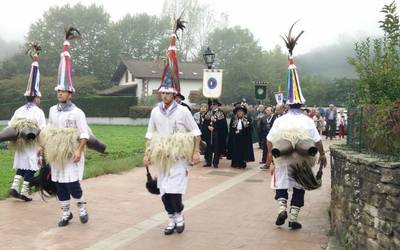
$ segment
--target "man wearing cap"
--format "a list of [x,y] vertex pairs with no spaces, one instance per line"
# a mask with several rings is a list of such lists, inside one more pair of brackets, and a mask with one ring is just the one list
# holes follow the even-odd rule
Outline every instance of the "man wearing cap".
[[206,114],[204,123],[202,131],[205,133],[204,137],[207,144],[205,155],[206,165],[205,163],[204,167],[211,167],[211,163],[214,168],[218,168],[220,157],[225,153],[226,149],[227,123],[225,113],[219,108],[222,104],[217,100],[215,99],[211,101],[211,110]]
[[[36,171],[40,168],[41,160],[38,143],[35,141],[32,143],[24,143],[22,147],[16,147],[13,167],[17,170],[10,190],[10,194],[12,197],[21,199],[25,201],[31,201],[32,199],[29,192],[29,185]],[[46,124],[44,112],[39,108],[41,95],[39,88],[39,79],[40,81],[39,72],[39,56],[40,46],[34,44],[31,53],[32,61],[31,70],[26,91],[24,95],[28,102],[23,106],[17,109],[8,124],[11,128],[17,121],[28,120],[33,121],[41,130]],[[21,193],[19,193],[20,183],[21,179],[23,182]],[[17,140],[25,140],[21,138]]]
[[246,162],[254,161],[254,153],[252,141],[252,120],[246,117],[247,109],[245,105],[240,104],[235,107],[233,111],[234,117],[232,117],[229,127],[228,146],[228,152],[227,159],[232,159],[231,167],[236,168],[240,168],[244,169],[247,166]]
[[189,105],[182,101],[186,100],[185,99],[185,98],[181,93],[177,93],[175,96],[175,101],[179,104],[189,109],[190,112],[191,110],[191,109]]
[[[182,196],[186,191],[188,179],[188,173],[190,161],[194,164],[198,163],[200,156],[199,145],[201,132],[190,111],[186,108],[176,102],[174,97],[179,91],[179,73],[176,55],[176,41],[177,37],[176,33],[177,29],[174,28],[167,54],[167,58],[168,62],[164,64],[164,72],[161,83],[158,91],[161,95],[162,101],[152,110],[149,121],[147,132],[145,136],[148,141],[147,143],[143,161],[146,168],[151,163],[158,165],[159,171],[157,182],[163,204],[168,216],[169,221],[164,231],[164,235],[172,235],[174,232],[181,233],[185,230],[185,220],[183,214],[184,206],[182,202]],[[190,159],[181,158],[177,159],[170,159],[172,162],[169,166],[160,164],[161,159],[152,159],[151,152],[157,150],[152,146],[152,142],[164,138],[169,141],[177,140],[177,136],[182,136],[188,138],[184,145],[189,145],[193,148],[189,155]],[[188,149],[188,147],[182,148],[183,143],[176,143],[174,148],[168,148],[162,147],[157,149],[168,156],[173,151],[175,155],[181,155],[180,153]],[[182,24],[179,18],[176,22],[175,28]]]
[[70,200],[72,196],[78,207],[80,222],[84,224],[88,222],[88,213],[85,204],[86,204],[80,182],[83,178],[85,162],[84,151],[89,135],[89,128],[86,119],[85,113],[71,101],[72,97],[75,92],[72,80],[72,62],[71,57],[68,51],[70,46],[70,41],[77,38],[69,34],[75,30],[68,30],[66,36],[63,51],[60,56],[61,58],[58,71],[58,84],[55,88],[57,95],[58,103],[50,108],[48,122],[50,127],[59,128],[69,128],[76,129],[79,139],[79,143],[77,148],[73,149],[74,151],[72,158],[63,163],[55,162],[50,162],[51,167],[52,179],[56,184],[57,196],[61,206],[62,212],[62,217],[58,224],[61,227],[68,225],[73,216],[70,210]]

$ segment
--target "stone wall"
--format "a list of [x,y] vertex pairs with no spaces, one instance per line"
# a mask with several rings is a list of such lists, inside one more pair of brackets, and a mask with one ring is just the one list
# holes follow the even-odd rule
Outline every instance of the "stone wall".
[[343,146],[334,145],[330,147],[332,164],[331,173],[332,180],[331,183],[331,227],[340,241],[347,244],[351,249],[400,249],[400,162],[382,162],[377,159],[365,154],[362,154],[344,149]]

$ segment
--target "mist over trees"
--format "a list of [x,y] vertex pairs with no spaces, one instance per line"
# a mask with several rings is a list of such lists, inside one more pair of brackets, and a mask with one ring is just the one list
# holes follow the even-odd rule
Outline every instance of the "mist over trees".
[[18,49],[21,44],[15,41],[8,41],[10,42],[5,41],[0,35],[0,61],[4,60],[4,59],[13,55]]
[[[187,23],[187,29],[181,34],[178,43],[179,60],[203,62],[202,53],[206,47],[210,47],[216,54],[215,67],[224,69],[222,102],[229,103],[245,98],[251,103],[255,103],[254,90],[254,81],[268,81],[268,94],[265,101],[274,104],[274,95],[280,85],[285,90],[287,83],[287,48],[278,46],[269,50],[264,50],[249,29],[240,26],[230,27],[227,14],[218,15],[207,4],[201,4],[196,0],[166,0],[163,7],[163,15],[159,16],[144,14],[127,15],[115,22],[111,21],[110,16],[103,7],[94,4],[87,6],[81,4],[50,7],[41,18],[32,24],[24,42],[38,41],[42,46],[42,52],[40,56],[40,70],[46,85],[51,84],[55,85],[59,57],[64,39],[64,29],[70,25],[80,29],[83,38],[72,42],[70,51],[73,61],[73,78],[80,77],[76,87],[84,89],[81,95],[94,95],[97,90],[111,87],[110,79],[121,59],[134,58],[144,60],[156,60],[164,57],[172,29],[172,17],[178,17],[185,8],[184,19]],[[344,104],[347,97],[339,91],[333,97],[330,93],[340,89],[352,90],[353,81],[347,78],[355,78],[354,70],[348,63],[346,58],[353,55],[353,42],[347,42],[321,48],[295,58],[304,94],[308,105],[326,105],[331,102]],[[0,97],[4,101],[16,101],[22,94],[27,81],[31,60],[24,53],[24,49],[19,49],[16,53],[2,61],[0,65]],[[8,90],[12,86],[19,86]]]

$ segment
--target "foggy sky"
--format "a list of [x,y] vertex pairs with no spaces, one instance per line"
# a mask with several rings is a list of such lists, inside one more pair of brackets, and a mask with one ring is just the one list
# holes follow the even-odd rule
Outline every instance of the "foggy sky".
[[[392,1],[382,0],[289,0],[284,1],[274,0],[248,0],[244,1],[222,0],[199,0],[199,2],[208,4],[218,13],[224,12],[229,15],[229,26],[239,25],[251,31],[264,49],[271,49],[277,44],[284,45],[279,35],[286,33],[293,22],[301,18],[294,30],[295,34],[302,30],[306,31],[298,43],[295,53],[304,53],[314,48],[336,43],[345,40],[353,39],[357,36],[375,36],[381,34],[378,21],[383,19],[383,15],[380,11],[384,4],[388,4]],[[50,0],[30,1],[16,0],[10,1],[2,1],[0,20],[0,37],[7,41],[14,40],[22,42],[31,24],[39,19],[50,6],[69,4],[73,5],[79,2],[85,5],[89,5],[93,3],[104,6],[105,10],[110,14],[113,21],[117,21],[127,14],[147,13],[153,15],[160,15],[164,0],[80,0]]]

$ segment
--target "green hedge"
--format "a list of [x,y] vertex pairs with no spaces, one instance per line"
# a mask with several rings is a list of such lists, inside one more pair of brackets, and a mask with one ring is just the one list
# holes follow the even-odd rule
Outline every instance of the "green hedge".
[[153,108],[153,106],[133,106],[129,108],[129,117],[133,119],[140,118],[149,118],[150,116],[150,114]]
[[[87,97],[73,98],[73,102],[80,108],[84,111],[87,117],[128,117],[129,113],[129,107],[137,104],[137,98],[128,96],[94,96],[92,97]],[[24,104],[23,102],[16,102],[10,103],[0,104],[0,120],[9,120],[12,116],[15,110]],[[55,99],[53,100],[41,100],[41,107],[45,114],[47,118],[48,116],[49,108],[57,103]]]

